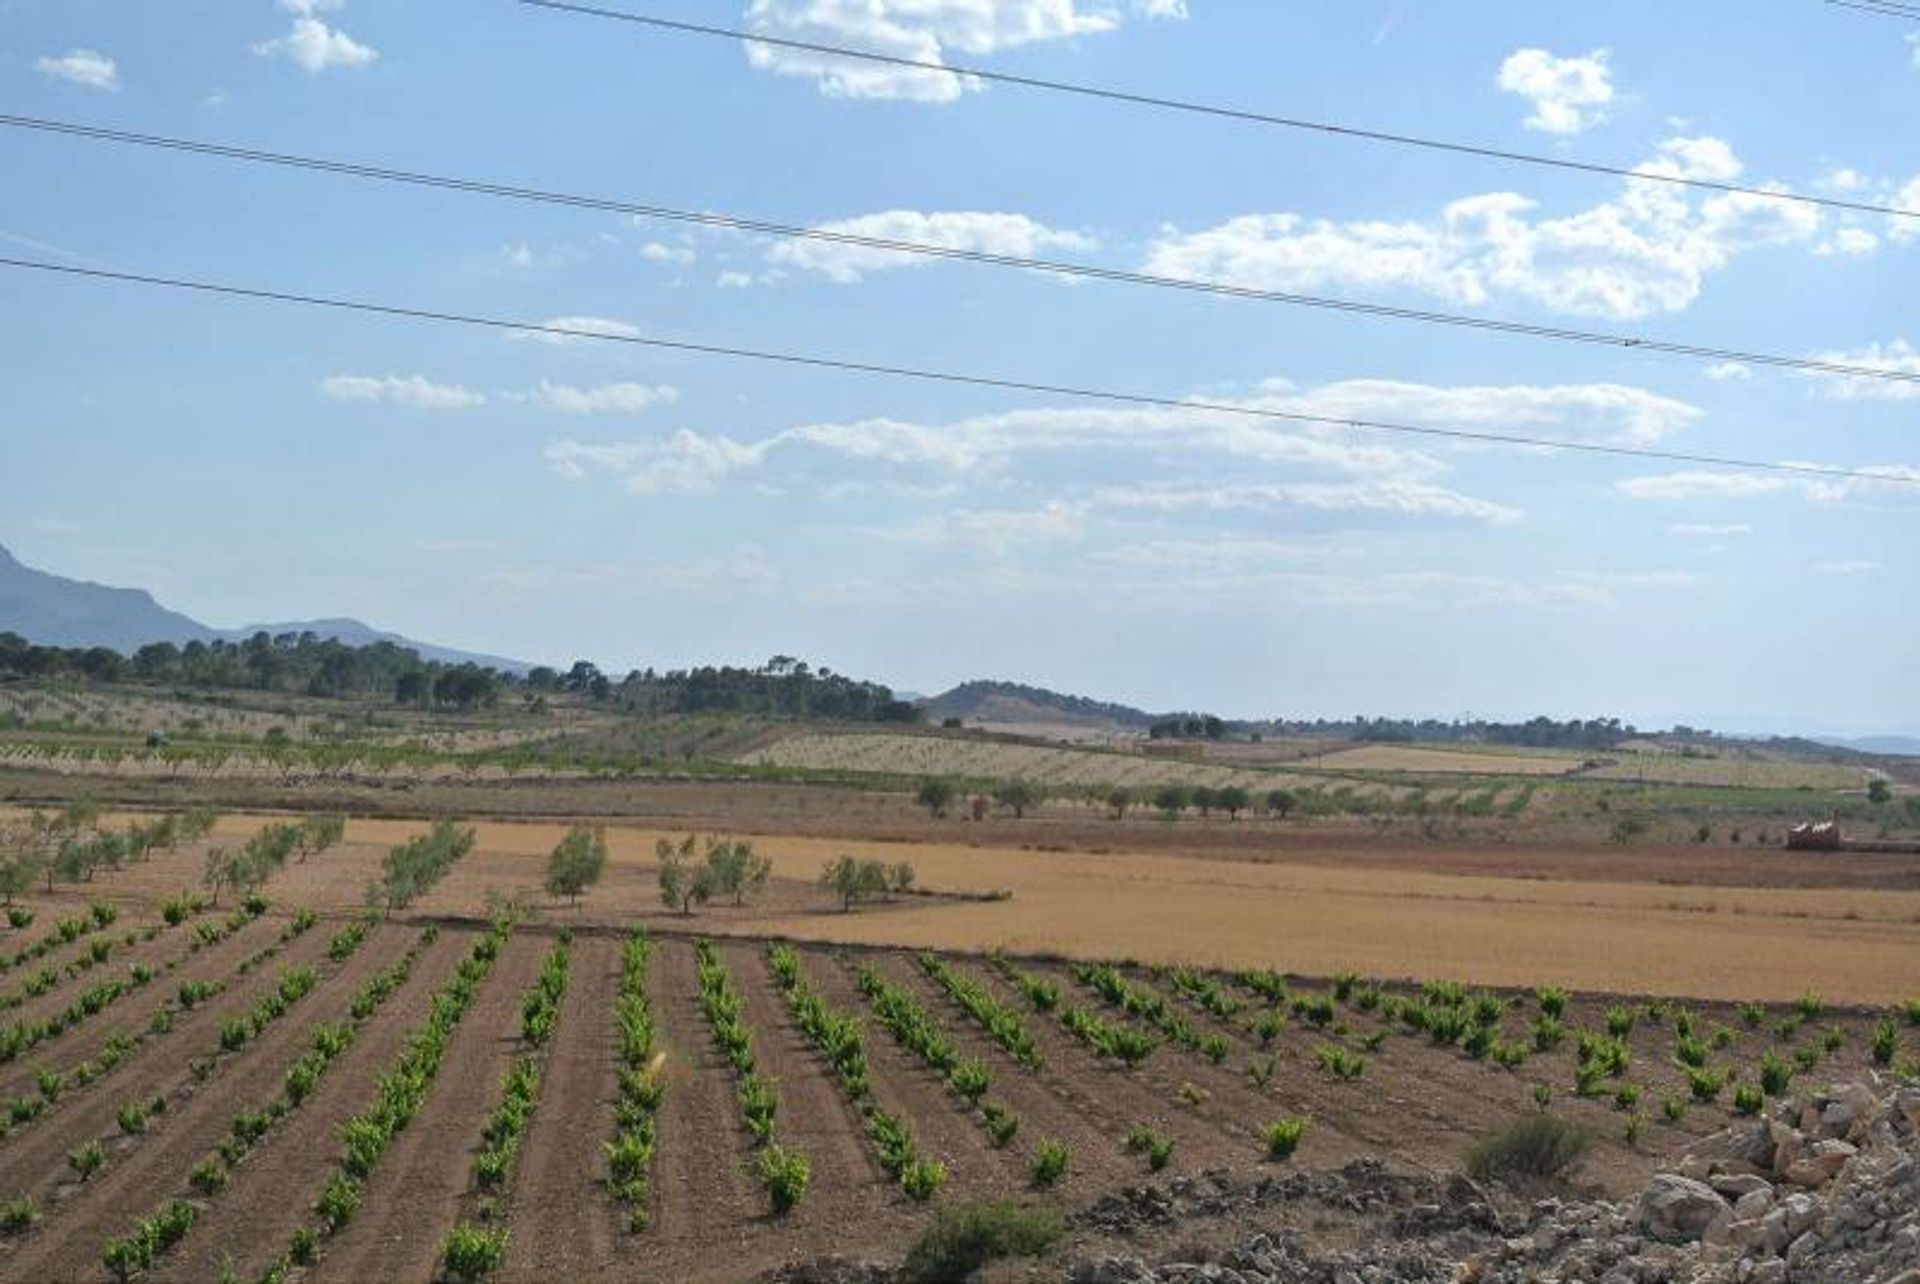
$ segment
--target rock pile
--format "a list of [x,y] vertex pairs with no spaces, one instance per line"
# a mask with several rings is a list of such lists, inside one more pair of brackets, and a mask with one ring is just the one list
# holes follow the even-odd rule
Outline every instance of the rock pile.
[[1081,1261],[1067,1272],[1074,1284],[1609,1284],[1920,1284],[1920,1087],[1855,1084],[1781,1103],[1766,1114],[1705,1139],[1630,1201],[1540,1201],[1529,1216],[1502,1220],[1483,1193],[1462,1177],[1446,1183],[1401,1177],[1364,1162],[1331,1174],[1299,1175],[1238,1188],[1214,1177],[1114,1196],[1083,1215],[1085,1224],[1161,1238],[1185,1215],[1210,1216],[1306,1198],[1366,1214],[1375,1231],[1329,1247],[1287,1230],[1257,1235],[1213,1260],[1151,1266],[1131,1254]]
[[1549,1201],[1536,1207],[1531,1231],[1469,1261],[1462,1278],[1489,1284],[1589,1281],[1628,1284],[1667,1280],[1723,1284],[1920,1284],[1920,1088],[1851,1085],[1781,1103],[1763,1117],[1708,1137],[1680,1160],[1673,1171],[1657,1175],[1636,1201],[1565,1206]]

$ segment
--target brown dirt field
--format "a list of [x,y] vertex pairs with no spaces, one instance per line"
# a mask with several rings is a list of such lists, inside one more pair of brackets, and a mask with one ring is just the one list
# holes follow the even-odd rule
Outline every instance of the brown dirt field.
[[312,1205],[339,1154],[338,1125],[369,1103],[379,1074],[385,1073],[423,1017],[429,995],[442,984],[473,943],[472,933],[445,932],[421,955],[406,983],[394,992],[322,1078],[314,1094],[297,1111],[267,1133],[233,1172],[227,1191],[209,1201],[188,1237],[153,1273],[152,1280],[197,1284],[216,1277],[229,1256],[242,1279],[253,1279],[283,1251],[294,1229],[313,1223]]
[[[1348,970],[1384,977],[1454,976],[1479,985],[1563,984],[1581,990],[1739,999],[1785,999],[1815,987],[1835,1001],[1885,1003],[1914,994],[1920,979],[1909,959],[1920,940],[1920,889],[1674,885],[1648,881],[1579,881],[1412,870],[1381,863],[1209,860],[1147,852],[1037,851],[953,843],[854,844],[808,836],[761,836],[755,846],[775,861],[776,889],[762,906],[709,906],[686,924],[698,931],[778,934],[819,941],[1116,958],[1228,967],[1261,966],[1313,975]],[[419,914],[472,915],[491,892],[524,896],[557,922],[618,923],[660,915],[652,843],[668,831],[610,826],[608,873],[577,910],[549,904],[540,889],[545,856],[564,831],[560,824],[480,822],[478,848],[415,906]],[[277,897],[327,910],[353,909],[386,848],[421,830],[419,822],[358,820],[346,844],[283,873],[269,890]],[[840,915],[811,883],[823,863],[846,850],[915,864],[921,887],[954,893],[1012,889],[1011,900],[975,903],[913,898],[893,906]],[[1920,866],[1911,856],[1847,859],[1892,870]],[[222,823],[250,833],[260,818],[235,816]],[[993,836],[1023,832],[1009,824],[993,827]]]
[[656,1043],[667,1059],[668,1089],[657,1118],[657,1149],[652,1178],[654,1201],[651,1226],[623,1248],[628,1257],[657,1255],[664,1264],[686,1263],[686,1269],[744,1260],[756,1245],[763,1255],[774,1230],[761,1189],[750,1173],[753,1151],[736,1103],[733,1070],[716,1049],[700,1003],[693,947],[683,942],[662,940],[653,947],[649,962],[647,992],[657,1030]]
[[[70,1174],[64,1158],[69,1151],[96,1137],[107,1140],[111,1172],[136,1150],[141,1159],[159,1136],[170,1135],[195,1098],[205,1096],[228,1101],[241,1094],[235,1063],[255,1064],[286,1037],[282,1027],[300,1025],[310,1002],[328,985],[331,965],[323,963],[327,935],[317,926],[287,946],[275,960],[232,983],[222,995],[177,1015],[173,1029],[163,1035],[149,1034],[118,1068],[83,1088],[71,1088],[36,1121],[0,1143],[0,1158],[11,1171],[33,1175],[40,1180],[14,1186],[12,1197],[29,1193],[44,1205],[56,1199],[63,1203],[78,1194],[93,1195],[101,1179],[68,1190]],[[318,964],[323,983],[235,1054],[223,1052],[217,1039],[220,1022],[246,1011],[277,984],[283,967]],[[156,1097],[166,1098],[166,1113],[151,1115],[145,1135],[129,1139],[117,1128],[116,1113],[123,1103],[147,1103]],[[205,1081],[195,1081],[187,1064],[194,1057],[209,1057],[214,1068]],[[365,954],[376,944],[371,938],[359,952]]]
[[607,1190],[602,1144],[613,1135],[618,1062],[613,1013],[621,982],[620,942],[611,937],[583,937],[574,943],[568,987],[545,1061],[538,1100],[520,1151],[512,1190],[506,1202],[516,1228],[500,1278],[528,1282],[603,1276],[618,1269],[626,1235],[624,1215]]
[[426,1280],[433,1276],[444,1232],[453,1225],[471,1181],[471,1167],[486,1116],[499,1101],[499,1083],[519,1050],[519,1010],[523,993],[537,977],[547,943],[523,934],[509,939],[465,1015],[451,1034],[441,1065],[416,1116],[396,1137],[365,1183],[360,1213],[326,1244],[308,1277],[315,1281]]
[[[274,941],[281,924],[270,916],[254,920],[216,944],[191,953],[185,937],[176,937],[173,948],[146,958],[156,966],[156,977],[145,985],[128,991],[101,1011],[36,1046],[0,1074],[0,1097],[33,1093],[36,1071],[40,1065],[68,1066],[95,1053],[112,1030],[135,1032],[146,1029],[155,1012],[176,997],[179,986],[189,981],[229,979],[239,962]],[[169,934],[163,933],[148,948],[165,942]],[[67,998],[54,999],[53,1007],[65,1007]]]

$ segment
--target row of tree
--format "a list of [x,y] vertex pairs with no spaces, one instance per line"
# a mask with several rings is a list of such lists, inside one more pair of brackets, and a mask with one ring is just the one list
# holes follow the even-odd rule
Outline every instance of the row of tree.
[[[1173,819],[1192,808],[1205,816],[1218,809],[1234,819],[1255,805],[1255,797],[1246,789],[1237,785],[1219,786],[1168,784],[1140,793],[1125,785],[1112,786],[1103,797],[1115,819],[1122,819],[1135,805],[1149,804],[1166,819]],[[1044,785],[1026,778],[999,781],[984,794],[974,796],[976,818],[988,800],[1019,818],[1045,803],[1050,795]],[[943,777],[928,777],[921,781],[915,798],[936,818],[946,816],[962,792],[956,782]],[[1295,812],[1301,800],[1293,790],[1276,787],[1259,800],[1269,814],[1282,819]]]
[[405,907],[440,880],[455,864],[472,850],[476,840],[475,831],[452,820],[440,820],[430,830],[391,849],[383,860],[379,879],[369,884],[367,898],[371,904],[384,904],[389,912]]
[[667,838],[657,840],[658,879],[662,903],[683,914],[689,914],[694,905],[730,896],[737,907],[745,904],[747,899],[762,892],[771,878],[772,860],[757,853],[748,841],[714,837],[705,840],[704,855],[696,859],[697,839],[691,833],[677,844]]
[[345,817],[319,813],[298,822],[275,822],[267,824],[238,849],[212,848],[206,855],[202,881],[209,888],[216,906],[223,886],[241,889],[250,895],[291,861],[302,862],[340,842],[345,834]]
[[91,882],[99,872],[116,870],[126,863],[145,861],[155,852],[200,840],[211,832],[220,815],[210,808],[198,807],[145,820],[133,820],[120,827],[106,827],[99,802],[83,796],[56,812],[36,810],[12,822],[0,825],[0,895],[8,904],[42,877],[49,892],[57,881]]

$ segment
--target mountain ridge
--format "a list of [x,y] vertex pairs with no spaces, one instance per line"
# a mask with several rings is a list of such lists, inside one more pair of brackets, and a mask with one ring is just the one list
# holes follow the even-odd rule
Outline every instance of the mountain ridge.
[[0,545],[0,632],[13,632],[36,644],[65,647],[106,647],[127,655],[150,643],[240,642],[262,631],[273,634],[310,632],[355,647],[383,641],[415,651],[422,659],[451,664],[473,663],[495,669],[524,672],[533,666],[528,662],[419,641],[346,617],[329,617],[219,629],[162,605],[148,591],[71,578],[28,566]]

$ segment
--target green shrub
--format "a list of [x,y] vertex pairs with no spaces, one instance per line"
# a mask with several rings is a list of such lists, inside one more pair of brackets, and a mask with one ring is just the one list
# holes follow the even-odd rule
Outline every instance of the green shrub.
[[1065,1227],[1057,1214],[1049,1210],[1025,1208],[1013,1203],[991,1203],[944,1209],[908,1252],[901,1270],[902,1284],[958,1284],[994,1261],[1018,1257],[1034,1257],[1043,1254],[1063,1236]]
[[1695,1101],[1705,1103],[1714,1101],[1726,1084],[1727,1076],[1725,1070],[1689,1069],[1686,1071],[1690,1091]]
[[1547,1083],[1536,1083],[1533,1088],[1533,1098],[1538,1108],[1543,1111],[1547,1110],[1550,1106],[1553,1098],[1553,1088]]
[[1793,1006],[1796,1013],[1805,1021],[1817,1020],[1823,1015],[1825,1008],[1824,999],[1818,990],[1809,989],[1800,998],[1796,999]]
[[1018,1115],[997,1103],[989,1101],[984,1103],[981,1108],[990,1138],[996,1147],[1005,1147],[1017,1133],[1020,1123]]
[[1634,1110],[1640,1101],[1641,1091],[1639,1085],[1629,1084],[1621,1084],[1615,1091],[1613,1101],[1615,1109],[1622,1112],[1628,1112]]
[[1150,1171],[1161,1171],[1169,1161],[1174,1145],[1173,1140],[1144,1125],[1131,1130],[1126,1139],[1126,1146],[1129,1151],[1146,1155]]
[[145,1132],[148,1120],[146,1110],[141,1103],[131,1102],[122,1105],[117,1112],[117,1123],[122,1132],[131,1135],[138,1135]]
[[106,1154],[103,1143],[96,1139],[68,1153],[69,1164],[83,1182],[97,1172],[106,1163]]
[[227,1168],[219,1158],[210,1156],[204,1159],[191,1170],[188,1181],[194,1190],[204,1195],[213,1195],[224,1189],[228,1182],[229,1176]]
[[1636,1015],[1632,1009],[1624,1006],[1609,1007],[1606,1013],[1606,1024],[1609,1035],[1617,1039],[1623,1039],[1630,1035],[1635,1025]]
[[11,1236],[21,1234],[35,1222],[40,1214],[32,1197],[21,1197],[0,1203],[0,1235]]
[[1262,1131],[1268,1158],[1283,1161],[1292,1158],[1310,1123],[1305,1117],[1293,1117],[1266,1124]]
[[1764,1106],[1765,1097],[1760,1088],[1753,1084],[1741,1084],[1736,1089],[1733,1100],[1733,1110],[1735,1114],[1746,1116],[1757,1115]]
[[1042,1139],[1037,1144],[1030,1163],[1030,1174],[1036,1186],[1047,1187],[1056,1183],[1067,1171],[1070,1160],[1070,1149],[1063,1143],[1049,1139]]
[[761,1178],[769,1193],[776,1213],[784,1214],[797,1205],[804,1194],[809,1179],[809,1167],[805,1156],[797,1151],[784,1148],[776,1144],[768,1144],[760,1153],[758,1165]]
[[1558,1021],[1564,1018],[1570,997],[1566,990],[1558,987],[1544,987],[1536,991],[1536,998],[1543,1014]]
[[442,1256],[448,1273],[456,1279],[470,1284],[491,1274],[504,1259],[508,1236],[506,1228],[484,1229],[463,1221],[456,1224],[448,1234],[442,1248]]
[[1688,1103],[1686,1099],[1676,1094],[1664,1095],[1661,1102],[1662,1114],[1669,1123],[1678,1123],[1683,1119],[1688,1109]]
[[1747,1029],[1758,1029],[1765,1021],[1765,1009],[1757,1003],[1747,1002],[1740,1005],[1738,1011],[1741,1022]]
[[1762,1058],[1760,1069],[1760,1080],[1763,1091],[1769,1096],[1777,1096],[1787,1092],[1795,1073],[1793,1066],[1769,1050]]
[[316,1202],[315,1209],[329,1234],[335,1233],[349,1221],[359,1206],[362,1192],[359,1183],[345,1173],[336,1173],[323,1190]]
[[919,1158],[907,1164],[900,1172],[899,1180],[902,1188],[908,1196],[918,1202],[925,1202],[933,1197],[945,1183],[948,1175],[945,1165],[937,1160],[929,1158]]
[[1365,1059],[1351,1053],[1346,1049],[1337,1045],[1321,1045],[1315,1048],[1315,1060],[1318,1065],[1336,1078],[1348,1081],[1359,1078],[1367,1068]]
[[1524,1117],[1478,1140],[1466,1153],[1463,1161],[1466,1172],[1477,1181],[1523,1186],[1548,1184],[1567,1173],[1584,1155],[1591,1141],[1585,1131],[1548,1113]]
[[1886,1066],[1892,1064],[1898,1051],[1900,1037],[1898,1027],[1891,1017],[1879,1020],[1874,1027],[1871,1049],[1874,1062],[1879,1065]]
[[289,1243],[288,1258],[292,1264],[301,1266],[310,1265],[317,1255],[318,1235],[311,1227],[303,1226],[294,1231]]

